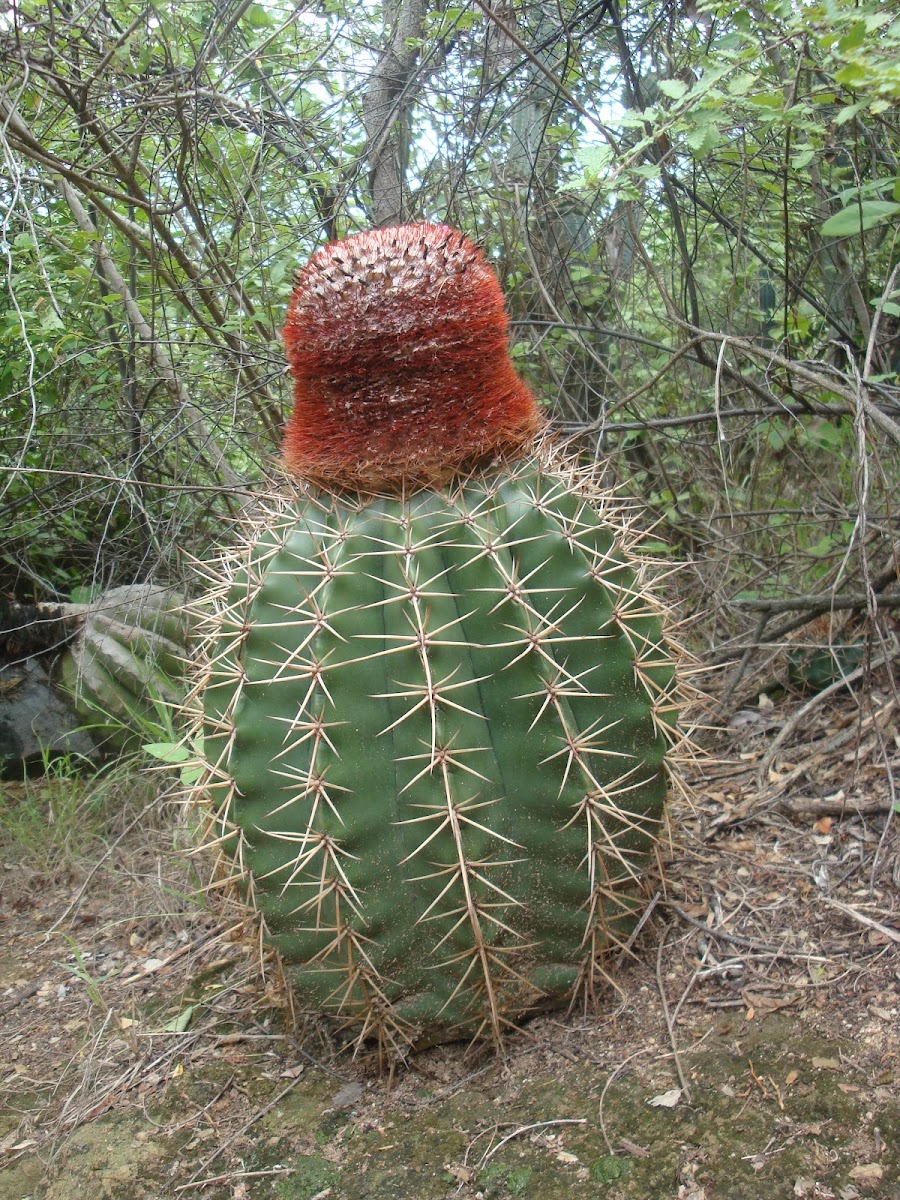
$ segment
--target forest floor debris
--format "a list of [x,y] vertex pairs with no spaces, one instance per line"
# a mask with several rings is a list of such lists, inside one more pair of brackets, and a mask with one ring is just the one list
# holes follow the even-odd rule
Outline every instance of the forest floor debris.
[[[185,827],[140,779],[113,818],[95,815],[93,835],[77,813],[75,852],[41,855],[33,840],[4,848],[0,948],[0,1200],[88,1200],[201,1197],[205,1200],[434,1198],[591,1197],[696,1200],[752,1200],[779,1196],[900,1199],[900,822],[893,782],[900,763],[900,727],[892,700],[875,692],[862,715],[849,697],[836,695],[771,749],[798,709],[798,700],[765,698],[707,736],[709,755],[695,766],[691,801],[675,798],[665,866],[632,956],[612,965],[615,982],[601,1012],[542,1015],[511,1041],[505,1061],[450,1045],[421,1054],[406,1069],[375,1076],[360,1062],[335,1054],[326,1030],[313,1022],[296,1034],[285,1020],[284,996],[246,939],[239,914],[198,900],[198,868],[184,855]],[[4,787],[4,803],[27,832],[27,805],[66,806],[65,790],[83,786],[63,778]]]

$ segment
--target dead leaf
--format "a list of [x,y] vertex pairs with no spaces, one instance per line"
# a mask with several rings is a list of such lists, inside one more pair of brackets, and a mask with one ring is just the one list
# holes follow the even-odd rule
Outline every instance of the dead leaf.
[[664,1093],[658,1095],[647,1100],[648,1105],[658,1107],[673,1108],[678,1104],[682,1096],[682,1089],[672,1089]]
[[886,1009],[872,1005],[869,1010],[872,1014],[882,1020],[889,1021],[893,1020],[895,1013]]
[[473,1168],[463,1165],[458,1166],[445,1164],[444,1169],[446,1171],[461,1184],[468,1185],[473,1185],[476,1180],[476,1172]]
[[752,1012],[759,1015],[765,1015],[787,1007],[795,1003],[797,997],[792,995],[788,996],[775,996],[753,992],[745,988],[742,992],[742,998]]
[[753,710],[744,708],[737,711],[728,719],[728,726],[731,728],[740,728],[749,724],[754,724],[760,722],[761,718],[758,712]]
[[360,1098],[363,1092],[362,1086],[358,1083],[354,1082],[349,1082],[336,1093],[332,1100],[332,1107],[336,1109],[352,1107]]
[[818,1069],[841,1070],[841,1063],[836,1059],[816,1056],[812,1058],[812,1065]]
[[16,1142],[16,1133],[15,1131],[0,1141],[0,1153],[13,1152],[21,1151],[37,1144],[36,1140],[32,1139]]
[[860,1182],[866,1182],[871,1183],[880,1181],[884,1174],[884,1169],[880,1164],[874,1163],[862,1164],[849,1170],[849,1177]]

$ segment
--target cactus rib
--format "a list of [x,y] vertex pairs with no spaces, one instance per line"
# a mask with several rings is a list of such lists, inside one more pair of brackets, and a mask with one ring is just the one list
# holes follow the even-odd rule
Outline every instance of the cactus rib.
[[639,878],[659,823],[665,791],[663,755],[673,734],[674,674],[656,611],[620,544],[629,531],[610,501],[548,450],[543,460],[400,498],[336,495],[317,489],[283,498],[262,519],[260,533],[227,559],[212,613],[203,694],[208,789],[219,794],[216,835],[264,919],[301,999],[332,1014],[355,1046],[373,1037],[399,1051],[440,1037],[487,1037],[497,1043],[524,1013],[561,1000],[594,996],[609,948],[623,945],[640,905]]

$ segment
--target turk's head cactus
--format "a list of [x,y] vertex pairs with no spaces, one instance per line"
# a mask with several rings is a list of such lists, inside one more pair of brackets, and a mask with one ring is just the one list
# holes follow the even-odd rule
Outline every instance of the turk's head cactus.
[[587,473],[551,447],[534,399],[509,360],[503,298],[493,270],[469,240],[444,226],[419,224],[355,235],[318,251],[298,275],[284,334],[295,385],[295,408],[285,438],[286,483],[224,559],[204,610],[208,629],[200,685],[206,768],[199,787],[214,800],[213,835],[278,952],[300,1003],[332,1016],[348,1044],[374,1040],[399,1052],[444,1039],[501,1038],[523,1014],[592,997],[605,979],[604,956],[627,941],[642,907],[641,875],[653,855],[667,788],[666,754],[675,740],[675,667],[656,604],[647,593],[627,514]]

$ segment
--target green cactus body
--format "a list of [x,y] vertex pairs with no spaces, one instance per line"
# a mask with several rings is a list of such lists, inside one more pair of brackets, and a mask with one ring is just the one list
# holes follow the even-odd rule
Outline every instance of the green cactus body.
[[621,517],[566,470],[532,460],[513,470],[481,473],[456,486],[419,491],[406,498],[311,490],[266,516],[261,534],[229,559],[208,653],[210,667],[204,693],[209,784],[221,790],[221,835],[233,832],[232,853],[301,1000],[338,1018],[358,1040],[375,1035],[398,1046],[459,1037],[499,1036],[525,1012],[595,991],[604,953],[627,938],[640,905],[639,878],[655,842],[666,790],[663,756],[672,733],[674,673],[659,621],[612,531],[624,529]]
[[626,943],[642,905],[640,878],[654,851],[666,790],[665,751],[675,739],[675,671],[659,615],[646,595],[627,512],[540,436],[544,418],[508,356],[508,324],[498,281],[481,251],[446,226],[412,225],[360,234],[319,250],[298,276],[284,331],[296,402],[285,436],[284,463],[301,484],[290,484],[224,559],[207,604],[208,637],[201,683],[205,770],[199,788],[215,797],[213,836],[278,951],[302,1004],[332,1016],[348,1044],[372,1041],[397,1053],[440,1040],[486,1038],[499,1046],[505,1031],[530,1011],[596,996],[606,952]]

